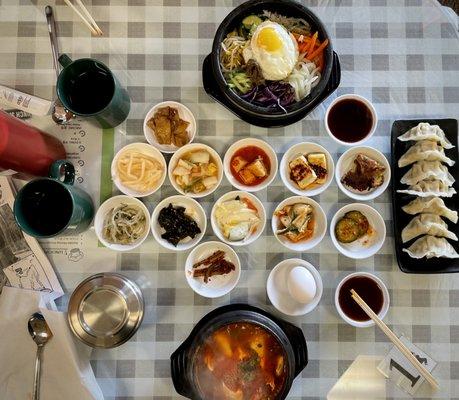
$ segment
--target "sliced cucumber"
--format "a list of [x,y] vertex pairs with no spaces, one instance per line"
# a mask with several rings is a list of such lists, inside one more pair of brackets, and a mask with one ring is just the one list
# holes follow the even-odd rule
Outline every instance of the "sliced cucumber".
[[261,18],[255,15],[249,15],[243,19],[242,24],[248,31],[252,30],[253,26],[257,26],[262,23],[262,22]]

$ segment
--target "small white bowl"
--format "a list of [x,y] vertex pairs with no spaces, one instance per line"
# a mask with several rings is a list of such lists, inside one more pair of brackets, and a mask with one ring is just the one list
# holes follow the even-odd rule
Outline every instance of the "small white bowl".
[[[240,278],[241,272],[241,267],[239,258],[234,250],[226,244],[215,241],[210,241],[199,245],[191,251],[186,260],[185,267],[185,275],[188,283],[195,292],[204,297],[213,298],[224,296],[230,292],[237,284]],[[235,270],[225,275],[217,275],[213,276],[209,279],[208,283],[204,283],[203,278],[193,278],[193,264],[208,257],[217,250],[221,250],[226,253],[225,258],[235,265]]]
[[[196,200],[182,195],[176,195],[163,199],[155,208],[151,217],[151,230],[154,237],[158,243],[167,249],[175,251],[184,251],[190,249],[200,242],[205,234],[207,225],[207,221],[204,209],[202,207]],[[166,231],[158,224],[158,217],[161,210],[169,205],[170,203],[174,206],[181,206],[186,208],[186,213],[189,214],[192,210],[192,217],[196,222],[201,230],[201,233],[197,235],[192,239],[188,237],[181,241],[175,246],[160,236]]]
[[[361,146],[352,148],[343,153],[336,164],[335,174],[335,178],[337,185],[344,194],[353,199],[361,201],[366,201],[374,199],[380,196],[388,187],[391,177],[391,170],[390,165],[386,157],[379,151],[371,147],[365,146]],[[382,185],[370,191],[365,191],[361,192],[348,187],[341,182],[341,178],[350,170],[354,167],[354,160],[358,153],[361,153],[373,159],[381,164],[385,167],[384,177],[384,181]]]
[[148,120],[150,120],[158,109],[167,106],[175,108],[178,110],[179,116],[182,119],[190,123],[189,124],[187,131],[189,139],[189,143],[193,142],[196,132],[196,123],[195,118],[193,114],[189,109],[189,108],[182,104],[174,101],[165,101],[160,103],[159,103],[152,107],[145,117],[143,125],[143,129],[146,140],[153,146],[159,150],[164,153],[173,153],[180,148],[172,144],[168,145],[163,144],[159,144],[153,131],[147,124]]
[[[218,153],[212,148],[204,144],[198,143],[192,143],[184,146],[179,149],[174,153],[169,162],[168,171],[169,180],[174,188],[180,193],[185,196],[196,198],[201,198],[206,196],[212,193],[217,189],[221,182],[223,175],[223,165],[220,157]],[[218,180],[217,184],[212,188],[197,194],[189,192],[187,193],[177,184],[175,179],[173,175],[173,171],[175,168],[180,158],[190,151],[196,151],[198,150],[206,150],[211,155],[211,160],[215,162],[217,166],[218,170],[217,178]]]
[[[264,230],[266,223],[266,212],[264,207],[261,201],[254,195],[250,193],[242,191],[232,191],[225,194],[218,199],[215,203],[212,209],[211,214],[211,224],[214,234],[223,242],[233,246],[242,246],[247,245],[255,241],[261,235]],[[231,241],[225,237],[221,231],[217,221],[215,217],[215,212],[217,205],[225,201],[231,200],[236,198],[237,196],[244,198],[248,198],[253,204],[257,209],[260,220],[257,230],[244,240],[240,241]]]
[[[362,96],[354,94],[346,94],[339,96],[335,99],[332,102],[328,107],[325,114],[325,127],[328,135],[338,143],[342,145],[349,146],[355,146],[361,144],[370,138],[374,134],[378,122],[378,118],[375,107],[373,105],[369,100]],[[333,106],[337,103],[346,99],[353,99],[358,100],[362,102],[367,106],[370,111],[372,115],[373,123],[369,133],[362,139],[358,141],[352,142],[346,142],[341,140],[334,136],[330,129],[328,125],[328,119],[329,113]]]
[[[334,245],[340,253],[350,258],[357,259],[362,259],[370,257],[377,253],[381,248],[386,237],[386,228],[384,220],[380,214],[373,208],[365,204],[359,203],[352,203],[343,207],[334,215],[330,224],[330,236]],[[341,219],[348,211],[360,211],[367,219],[374,233],[369,237],[367,235],[350,243],[342,243],[337,240],[335,233],[335,227],[339,219]]]
[[271,224],[273,233],[276,238],[282,245],[291,250],[301,252],[311,249],[320,243],[326,234],[327,228],[327,218],[321,206],[315,201],[305,196],[292,196],[282,201],[276,208],[276,211],[281,209],[285,206],[297,203],[303,203],[311,205],[314,209],[314,213],[315,223],[313,236],[310,239],[294,243],[285,238],[281,235],[276,234],[277,228],[279,224],[279,218],[273,213]]
[[[118,189],[123,193],[129,196],[138,197],[143,197],[148,196],[156,192],[163,184],[167,174],[167,166],[163,155],[155,148],[149,144],[139,142],[129,144],[120,149],[112,160],[111,169],[111,173],[112,179]],[[116,164],[121,154],[128,149],[136,150],[157,160],[161,164],[163,171],[161,176],[155,185],[145,192],[136,191],[122,184],[118,175]]]
[[[95,215],[94,224],[95,232],[100,242],[107,248],[117,251],[130,251],[141,245],[145,240],[149,234],[150,218],[150,214],[146,206],[138,199],[124,195],[119,195],[110,198],[100,205]],[[103,236],[103,229],[105,216],[113,208],[121,204],[121,203],[129,205],[136,205],[142,209],[145,215],[145,231],[142,237],[131,244],[117,244],[108,242]]]
[[388,290],[386,286],[383,281],[376,276],[370,273],[366,272],[356,272],[345,276],[338,285],[335,292],[335,306],[339,314],[344,321],[351,325],[355,327],[362,328],[370,327],[376,324],[370,319],[367,321],[357,321],[350,318],[344,313],[339,303],[339,293],[342,286],[346,281],[353,277],[358,276],[367,277],[374,280],[378,285],[381,289],[383,294],[383,306],[380,312],[377,314],[380,319],[383,319],[386,315],[388,311],[390,303],[390,298]]
[[[323,291],[323,285],[321,277],[319,273],[313,265],[303,259],[295,259],[284,260],[277,264],[270,273],[267,282],[267,293],[270,300],[274,307],[284,314],[292,316],[300,316],[308,313],[315,309],[321,299]],[[304,304],[299,302],[291,296],[287,286],[287,279],[291,270],[297,266],[303,266],[313,275],[316,285],[316,294],[310,303]]]
[[[280,165],[280,175],[283,182],[290,191],[298,195],[311,196],[318,195],[327,189],[334,177],[334,162],[332,157],[328,151],[323,147],[315,143],[309,142],[302,142],[294,145],[287,150],[281,160]],[[292,160],[301,155],[305,155],[311,153],[325,153],[327,160],[327,168],[328,172],[326,181],[323,185],[316,186],[310,189],[301,190],[295,182],[290,177],[290,169],[289,164]]]
[[[245,138],[233,143],[228,149],[225,154],[223,163],[225,175],[231,185],[240,190],[251,192],[257,192],[267,187],[274,179],[277,173],[278,165],[277,155],[271,146],[263,140],[254,138]],[[258,185],[250,186],[243,185],[235,179],[231,172],[230,163],[235,152],[242,148],[249,146],[255,146],[263,150],[269,158],[270,162],[270,172],[267,178]]]

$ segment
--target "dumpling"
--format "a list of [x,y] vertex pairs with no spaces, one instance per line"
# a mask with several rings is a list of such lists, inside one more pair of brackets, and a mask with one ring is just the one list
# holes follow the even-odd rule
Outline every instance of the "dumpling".
[[455,189],[450,187],[445,183],[439,180],[422,180],[416,184],[408,187],[409,189],[397,190],[398,193],[404,193],[418,196],[423,197],[431,196],[448,197],[452,197],[456,193]]
[[408,214],[413,215],[420,213],[427,212],[439,215],[444,217],[450,220],[451,222],[456,223],[458,222],[458,212],[450,209],[445,205],[444,200],[438,197],[418,197],[406,205],[402,207],[403,211]]
[[409,185],[414,185],[422,180],[429,179],[434,179],[441,180],[449,186],[453,186],[451,185],[456,181],[450,173],[449,174],[448,168],[439,161],[418,161],[410,168],[401,179],[401,183]]
[[443,147],[439,145],[434,141],[426,140],[421,140],[409,148],[406,153],[401,156],[398,162],[398,166],[401,168],[417,161],[423,160],[430,161],[434,161],[438,160],[443,162],[450,166],[454,165],[454,161],[445,155]]
[[459,255],[450,243],[444,238],[438,238],[434,236],[429,235],[425,235],[415,241],[408,249],[404,248],[403,251],[408,253],[410,257],[418,259],[423,257],[430,258],[438,257],[453,258],[459,258]]
[[401,141],[411,141],[430,140],[438,142],[442,147],[446,149],[450,149],[454,147],[446,137],[444,131],[437,125],[431,125],[425,122],[421,122],[416,126],[407,131],[406,133],[397,138]]
[[402,230],[401,237],[403,243],[407,242],[416,237],[425,234],[431,235],[439,237],[445,237],[450,239],[456,241],[458,240],[457,236],[452,232],[448,230],[448,226],[441,218],[441,217],[435,214],[423,213],[413,218],[406,227]]

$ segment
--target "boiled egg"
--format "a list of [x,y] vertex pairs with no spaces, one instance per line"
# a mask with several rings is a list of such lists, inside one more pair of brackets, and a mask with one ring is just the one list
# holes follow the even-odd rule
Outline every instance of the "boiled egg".
[[302,266],[295,266],[289,273],[287,279],[287,288],[291,296],[297,301],[303,304],[307,304],[311,302],[315,296],[317,291],[317,287],[316,282],[311,272],[306,268]]
[[253,58],[259,64],[264,78],[268,80],[281,80],[286,78],[292,71],[298,61],[299,53],[297,43],[293,36],[281,25],[277,23],[269,21],[265,21],[258,26],[253,34],[250,45],[250,52]]

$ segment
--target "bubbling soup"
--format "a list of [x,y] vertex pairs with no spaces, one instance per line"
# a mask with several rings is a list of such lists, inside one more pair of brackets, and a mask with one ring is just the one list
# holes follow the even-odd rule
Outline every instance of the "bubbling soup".
[[282,390],[286,380],[287,366],[285,353],[277,338],[266,329],[254,323],[240,322],[226,325],[213,332],[211,336],[198,348],[194,369],[197,383],[203,400],[274,400]]

